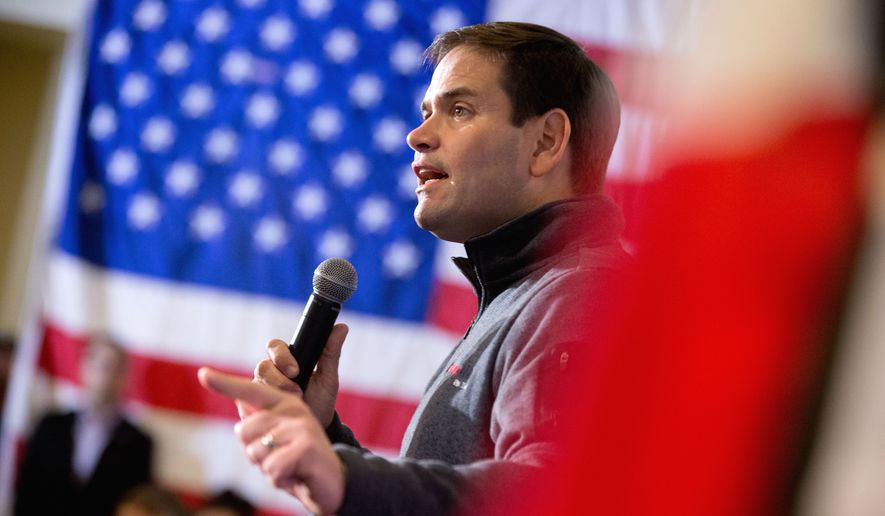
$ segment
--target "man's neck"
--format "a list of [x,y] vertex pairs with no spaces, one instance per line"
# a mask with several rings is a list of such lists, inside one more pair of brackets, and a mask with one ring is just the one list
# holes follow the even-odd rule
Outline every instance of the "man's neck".
[[120,412],[118,403],[115,401],[93,401],[85,405],[83,409],[84,416],[94,420],[108,422],[118,417]]

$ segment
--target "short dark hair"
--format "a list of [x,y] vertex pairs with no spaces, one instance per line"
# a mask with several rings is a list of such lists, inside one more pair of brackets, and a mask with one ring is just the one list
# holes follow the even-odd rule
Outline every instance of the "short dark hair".
[[592,193],[601,189],[620,123],[620,109],[617,94],[608,76],[592,61],[575,41],[556,31],[536,24],[517,22],[492,22],[455,29],[438,35],[425,52],[426,59],[435,67],[455,47],[466,45],[486,53],[489,58],[502,61],[501,85],[511,102],[513,124],[518,127],[530,118],[541,115],[554,108],[563,108],[571,123],[572,131],[569,142],[572,147],[572,185],[577,193]]

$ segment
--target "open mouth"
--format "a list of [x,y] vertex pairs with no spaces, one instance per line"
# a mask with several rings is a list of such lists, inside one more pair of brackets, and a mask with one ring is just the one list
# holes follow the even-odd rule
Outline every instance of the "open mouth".
[[419,180],[419,184],[423,185],[431,181],[444,179],[448,177],[448,174],[440,170],[422,165],[420,166],[415,165],[413,169]]

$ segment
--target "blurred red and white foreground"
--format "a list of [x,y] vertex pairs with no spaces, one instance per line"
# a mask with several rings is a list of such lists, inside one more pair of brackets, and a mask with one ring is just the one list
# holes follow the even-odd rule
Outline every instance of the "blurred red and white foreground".
[[569,435],[572,462],[539,483],[536,511],[548,514],[579,513],[613,515],[885,515],[885,404],[885,376],[879,372],[885,362],[885,222],[883,215],[883,134],[877,96],[882,12],[877,4],[836,0],[754,0],[711,4],[701,37],[691,53],[661,64],[662,98],[673,122],[657,154],[660,176],[650,187],[637,242],[637,260],[624,285],[612,286],[610,310],[597,322],[606,329],[602,353],[592,361],[581,387],[566,394],[583,413]]

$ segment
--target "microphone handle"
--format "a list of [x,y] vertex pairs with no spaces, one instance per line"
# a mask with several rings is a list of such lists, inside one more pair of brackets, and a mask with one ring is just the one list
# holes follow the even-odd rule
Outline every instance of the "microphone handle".
[[313,293],[309,298],[295,332],[289,344],[289,349],[299,366],[299,373],[293,380],[305,391],[341,308],[341,304],[326,299]]

